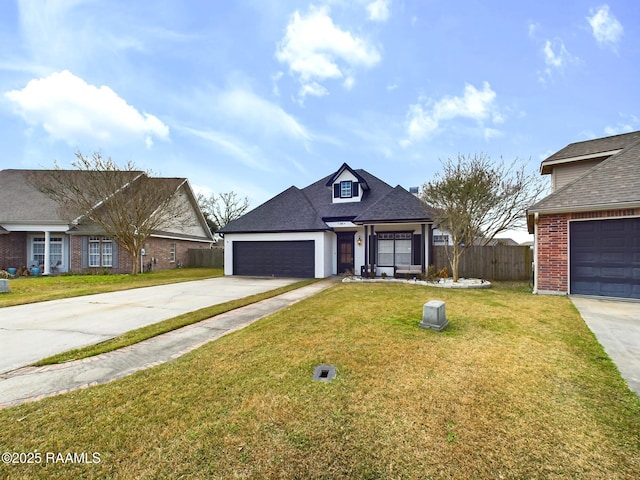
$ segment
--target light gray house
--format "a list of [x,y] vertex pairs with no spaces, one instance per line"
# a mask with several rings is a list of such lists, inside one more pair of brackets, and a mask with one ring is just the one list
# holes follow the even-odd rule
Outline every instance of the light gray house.
[[414,270],[425,272],[433,257],[431,249],[433,229],[429,206],[400,186],[392,187],[363,169],[353,169],[345,163],[335,172],[302,189],[293,186],[221,229],[224,237],[226,275],[245,275],[311,277],[321,278],[347,272],[361,273],[365,269],[380,274],[393,275],[396,269],[413,265]]

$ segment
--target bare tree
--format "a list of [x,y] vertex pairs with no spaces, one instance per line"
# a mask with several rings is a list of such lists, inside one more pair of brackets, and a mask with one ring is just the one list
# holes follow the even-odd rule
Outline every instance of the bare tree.
[[182,227],[188,220],[188,210],[177,192],[185,180],[176,178],[151,178],[151,172],[138,171],[131,161],[121,168],[110,158],[104,159],[100,153],[94,153],[92,157],[87,157],[78,151],[76,160],[72,164],[75,170],[63,170],[56,164],[54,170],[34,172],[30,180],[33,185],[58,203],[63,214],[71,223],[88,232],[100,230],[106,235],[111,237],[131,256],[133,263],[131,273],[136,274],[139,268],[141,250],[151,234],[157,231]]
[[243,215],[249,209],[249,202],[248,197],[240,198],[235,192],[230,191],[207,197],[201,194],[198,195],[198,203],[206,218],[211,228],[211,221],[214,225],[214,230],[220,229],[232,221]]
[[450,235],[451,244],[446,247],[447,256],[452,268],[453,281],[459,281],[458,269],[460,258],[466,249],[474,244],[475,238],[482,238],[484,246],[500,232],[522,226],[526,219],[526,209],[538,199],[545,190],[539,175],[532,173],[527,173],[526,164],[515,160],[508,165],[502,160],[496,164],[487,156],[481,154],[470,157],[458,155],[457,162],[449,159],[443,163],[443,172],[437,174],[433,180],[423,185],[422,192],[422,199],[433,208],[434,221],[436,226]]

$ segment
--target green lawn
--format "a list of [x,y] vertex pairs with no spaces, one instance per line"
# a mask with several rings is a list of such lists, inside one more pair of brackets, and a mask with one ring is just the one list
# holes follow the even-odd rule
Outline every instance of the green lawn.
[[183,268],[158,271],[135,275],[124,274],[118,275],[61,275],[57,276],[21,277],[9,280],[10,293],[0,294],[0,307],[30,303],[121,290],[217,277],[223,276],[222,268]]
[[[264,478],[635,479],[640,469],[640,401],[629,389],[566,297],[533,296],[521,285],[498,284],[489,290],[447,290],[403,284],[341,284],[175,360],[112,383],[0,411],[0,451],[41,453],[42,465],[0,465],[0,478],[64,478],[153,479]],[[432,299],[445,300],[450,327],[442,334],[417,328],[423,304]],[[48,453],[99,453],[100,464],[45,463]],[[337,366],[338,377],[328,384],[310,380],[315,365],[323,363]]]

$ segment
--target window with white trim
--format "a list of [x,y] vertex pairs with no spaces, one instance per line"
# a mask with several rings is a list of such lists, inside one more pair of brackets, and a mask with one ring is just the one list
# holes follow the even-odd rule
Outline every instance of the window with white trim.
[[110,237],[92,236],[89,239],[89,258],[88,267],[113,267],[113,243]]
[[378,265],[383,266],[410,265],[412,257],[412,232],[382,232],[378,234]]
[[351,198],[352,196],[352,182],[350,181],[344,181],[340,182],[340,197],[343,198]]
[[175,263],[176,259],[176,245],[175,243],[171,243],[170,246],[169,259],[170,263]]

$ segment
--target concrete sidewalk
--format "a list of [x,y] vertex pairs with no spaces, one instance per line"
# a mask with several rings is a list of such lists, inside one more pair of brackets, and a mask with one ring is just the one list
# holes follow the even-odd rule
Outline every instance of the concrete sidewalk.
[[250,305],[234,310],[116,351],[77,361],[42,367],[25,367],[0,375],[0,409],[108,382],[163,363],[179,357],[192,350],[226,334],[240,329],[256,321],[334,285],[339,281],[335,278],[329,278],[308,286]]

